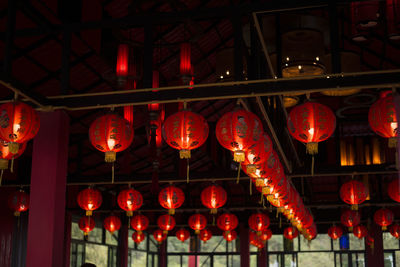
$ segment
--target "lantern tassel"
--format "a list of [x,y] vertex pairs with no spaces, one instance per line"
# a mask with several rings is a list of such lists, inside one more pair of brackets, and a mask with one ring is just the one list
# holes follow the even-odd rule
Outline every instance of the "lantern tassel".
[[240,175],[241,167],[241,163],[239,163],[238,171],[237,175],[237,179],[236,183],[238,184],[239,183]]
[[112,184],[114,184],[115,169],[114,162],[112,164]]
[[250,195],[252,195],[252,182],[250,177],[249,179],[249,183],[250,181],[249,187]]
[[307,154],[314,155],[318,153],[318,143],[316,142],[311,142],[306,144],[306,150]]
[[169,215],[174,215],[175,213],[175,209],[169,209],[168,211]]
[[[187,160],[187,183],[189,183],[189,157]],[[190,150],[189,151],[190,153]]]
[[282,228],[282,216],[279,216],[279,228]]
[[213,214],[213,218],[212,225],[215,226],[215,216]]
[[388,141],[388,147],[391,148],[396,148],[397,144],[397,138],[395,137],[390,137]]

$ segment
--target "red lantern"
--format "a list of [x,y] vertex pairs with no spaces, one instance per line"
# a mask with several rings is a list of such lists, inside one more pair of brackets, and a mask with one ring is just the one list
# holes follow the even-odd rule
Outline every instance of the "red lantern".
[[93,218],[87,217],[85,216],[80,219],[78,224],[79,228],[83,231],[85,236],[86,236],[93,230],[95,226],[95,222]]
[[362,182],[354,180],[350,180],[352,181],[347,182],[341,186],[340,192],[340,196],[342,200],[346,203],[351,205],[351,209],[354,210],[358,210],[358,205],[364,202],[367,198],[368,194],[367,187]]
[[360,222],[360,216],[359,212],[352,210],[344,210],[346,211],[342,212],[341,219],[341,223],[345,226],[349,228],[349,231],[352,231],[354,226],[357,226]]
[[191,47],[190,43],[182,43],[180,49],[180,73],[183,77],[183,82],[184,80],[185,84],[187,83],[186,80],[189,81],[191,77],[192,70],[191,59]]
[[272,231],[270,229],[266,229],[262,231],[260,236],[259,236],[261,240],[265,242],[269,240],[272,236]]
[[133,240],[136,244],[140,244],[143,240],[144,241],[146,236],[145,235],[143,232],[135,232],[132,234],[132,238]]
[[293,227],[288,227],[284,229],[284,237],[287,239],[292,240],[298,236],[298,232],[297,228]]
[[130,188],[124,190],[120,192],[117,199],[119,207],[127,212],[127,216],[130,217],[133,215],[133,212],[141,207],[143,203],[143,198],[139,191]]
[[221,186],[217,185],[213,185],[206,187],[201,193],[201,201],[203,205],[212,210],[210,212],[211,214],[215,214],[217,213],[217,209],[225,205],[225,204],[227,200],[227,194],[225,190]]
[[195,230],[195,234],[199,234],[201,230],[205,228],[207,223],[207,220],[205,216],[201,214],[194,214],[189,217],[188,223],[191,229]]
[[173,186],[169,186],[167,187],[162,189],[159,194],[158,199],[161,206],[168,210],[169,214],[173,215],[174,213],[175,215],[175,209],[179,208],[184,202],[185,198],[185,196],[183,192],[180,188]]
[[121,225],[121,221],[118,217],[114,216],[110,216],[106,218],[105,217],[104,224],[104,228],[110,232],[112,234],[120,229]]
[[158,229],[154,231],[153,234],[154,239],[160,244],[162,243],[162,241],[166,240],[167,236],[167,235],[163,230],[159,229]]
[[77,197],[77,201],[79,205],[82,209],[86,210],[86,216],[91,216],[93,211],[97,209],[101,206],[102,202],[102,196],[100,191],[96,189],[91,188],[87,188],[79,192],[79,193]]
[[229,112],[222,116],[217,123],[216,128],[216,134],[218,142],[225,148],[233,152],[234,154],[234,161],[239,162],[243,162],[245,159],[245,151],[249,149],[252,145],[258,142],[261,138],[263,131],[262,123],[256,115],[243,109],[236,109],[235,111]]
[[181,242],[185,242],[188,238],[189,240],[190,235],[189,231],[185,229],[181,228],[183,229],[179,229],[176,233],[176,235],[177,239],[181,241]]
[[[9,149],[8,143],[0,139],[0,168],[1,172],[0,177],[0,186],[2,181],[3,171],[7,169],[8,169],[8,164],[9,160],[13,160],[12,161],[22,155],[26,148],[26,143],[19,144],[19,148],[17,153],[16,154],[12,154]],[[11,172],[13,172],[13,161],[11,164]]]
[[217,225],[222,231],[227,232],[234,230],[238,225],[238,219],[236,215],[228,213],[226,213],[221,215],[220,215],[217,220]]
[[339,226],[331,226],[328,230],[328,235],[334,240],[335,240],[339,238],[343,235],[343,229]]
[[255,143],[249,147],[247,151],[245,151],[245,159],[244,164],[246,165],[246,169],[245,169],[247,174],[251,173],[255,173],[256,169],[257,169],[257,165],[262,165],[269,157],[269,156],[273,149],[272,143],[270,139],[266,133],[264,133],[259,141],[260,142]]
[[396,178],[388,185],[388,194],[391,199],[397,202],[400,202],[400,179]]
[[205,243],[212,238],[212,234],[211,230],[207,229],[204,229],[200,231],[199,236],[200,240],[201,240]]
[[367,245],[369,245],[371,249],[374,249],[374,238],[368,233],[366,237],[366,241],[365,241]]
[[358,225],[353,228],[353,232],[354,236],[355,236],[359,239],[360,239],[364,238],[367,234],[368,232],[367,228],[363,225]]
[[126,78],[126,77],[128,74],[128,66],[129,52],[129,48],[127,44],[120,44],[118,48],[117,60],[116,67],[116,74],[118,78]]
[[384,92],[379,100],[374,103],[370,108],[368,118],[371,129],[376,133],[381,136],[389,139],[388,147],[396,147],[397,140],[396,139],[398,132],[398,126],[393,94],[389,92]]
[[389,226],[389,230],[392,236],[396,238],[396,239],[400,239],[400,226],[397,224],[393,224]]
[[374,215],[374,219],[375,223],[381,226],[383,231],[387,230],[387,225],[388,227],[392,223],[394,219],[394,215],[392,211],[388,209],[383,208],[378,210],[377,210]]
[[160,229],[161,229],[166,233],[174,228],[176,224],[174,217],[168,214],[164,214],[166,215],[162,215],[158,218],[157,223]]
[[266,230],[269,227],[270,223],[269,217],[266,214],[262,213],[255,213],[250,216],[248,220],[249,225],[252,230],[257,232],[257,235],[261,235],[262,231]]
[[147,217],[143,215],[139,214],[132,218],[130,224],[131,222],[131,227],[135,230],[140,234],[142,231],[146,230],[149,224],[149,221]]
[[14,216],[20,216],[20,213],[28,210],[29,208],[29,203],[30,201],[29,194],[25,193],[22,189],[20,190],[15,192],[10,195],[8,200],[8,204],[10,208],[10,209],[14,211]]
[[207,121],[200,115],[190,111],[184,110],[172,115],[167,118],[164,123],[163,128],[163,137],[167,144],[174,148],[179,150],[181,159],[186,159],[190,158],[190,151],[203,145],[208,137],[209,129]]
[[306,143],[307,149],[307,153],[313,155],[318,153],[318,143],[327,139],[333,134],[336,126],[336,119],[334,114],[328,106],[313,102],[307,102],[293,108],[290,113],[288,118],[287,125],[290,134],[296,139],[301,142]]
[[35,137],[39,129],[40,125],[40,121],[39,117],[37,113],[33,108],[28,105],[21,102],[11,102],[0,105],[0,139],[1,139],[8,143],[10,153],[17,154],[21,144],[25,143]]
[[232,230],[233,231],[229,231],[223,232],[223,238],[228,242],[230,242],[236,239],[237,238],[237,234],[236,231]]
[[259,250],[263,248],[265,245],[265,243],[261,240],[260,236],[255,233],[256,232],[250,231],[249,234],[249,243],[254,246],[258,248]]
[[134,134],[132,129],[128,121],[116,114],[108,114],[100,117],[95,120],[91,125],[89,131],[89,137],[92,144],[95,148],[102,152],[105,152],[105,162],[115,162],[116,158],[116,152],[120,152],[124,150],[129,147],[132,142]]

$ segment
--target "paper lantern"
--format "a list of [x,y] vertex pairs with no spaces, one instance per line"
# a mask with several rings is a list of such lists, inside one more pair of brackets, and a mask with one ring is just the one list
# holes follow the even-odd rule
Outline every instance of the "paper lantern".
[[84,232],[84,236],[86,236],[93,230],[95,226],[95,222],[93,218],[88,217],[84,216],[79,221],[78,225],[80,229]]
[[128,68],[129,52],[129,48],[127,44],[120,44],[118,47],[117,61],[116,64],[116,74],[119,79],[123,78],[127,79],[126,78],[128,75]]
[[255,143],[249,147],[247,151],[245,151],[245,159],[244,163],[246,166],[246,173],[253,173],[257,170],[257,165],[260,165],[264,163],[269,157],[273,149],[273,146],[271,140],[266,133],[264,133],[259,141],[260,142]]
[[360,239],[364,238],[367,234],[368,232],[367,228],[363,225],[358,225],[353,228],[353,232],[354,236],[355,236],[359,239]]
[[8,169],[8,163],[10,160],[12,161],[11,166],[11,172],[13,172],[13,160],[17,158],[21,155],[22,155],[26,148],[26,143],[19,144],[19,148],[17,153],[16,154],[12,154],[9,149],[8,143],[0,139],[0,171],[1,169],[0,178],[0,185],[1,185],[3,173],[4,170]]
[[389,226],[389,230],[392,236],[396,238],[396,239],[400,239],[400,226],[397,224],[393,224]]
[[201,214],[194,214],[189,217],[188,223],[191,229],[195,230],[195,234],[199,234],[201,230],[205,228],[207,223],[207,220],[205,216]]
[[258,236],[255,232],[251,231],[249,233],[249,243],[254,246],[258,248],[259,250],[263,248],[265,246],[265,242],[262,241],[259,235]]
[[122,190],[118,195],[117,201],[120,208],[126,211],[128,217],[131,217],[133,214],[133,212],[141,207],[143,203],[143,198],[141,194],[137,191],[133,189],[129,188],[129,189]]
[[359,212],[352,210],[345,210],[341,215],[341,223],[345,226],[349,228],[349,231],[353,231],[353,227],[359,224],[360,222],[360,216]]
[[220,215],[217,220],[217,224],[218,228],[225,232],[228,232],[234,230],[238,225],[238,219],[236,215],[228,213],[223,213],[225,214]]
[[256,213],[254,214],[253,214],[249,217],[248,222],[251,229],[257,233],[257,235],[261,235],[262,231],[266,230],[269,226],[270,222],[269,218],[266,214],[262,213]]
[[154,231],[153,234],[154,239],[159,243],[157,244],[161,244],[165,239],[166,241],[167,235],[163,230],[159,229],[158,229]]
[[225,190],[221,186],[217,185],[213,185],[206,187],[201,193],[201,201],[203,205],[212,210],[210,212],[211,214],[215,214],[217,213],[217,209],[225,205],[225,204],[227,200],[227,194]]
[[162,189],[159,194],[158,199],[161,206],[168,210],[169,214],[171,215],[175,214],[175,209],[179,208],[184,202],[185,198],[185,196],[183,192],[180,188],[173,186],[169,186],[167,187]]
[[200,231],[199,236],[200,240],[201,240],[205,243],[212,238],[212,234],[211,230],[207,229],[204,229]]
[[176,224],[174,217],[168,214],[166,214],[158,217],[157,223],[160,229],[164,231],[166,233],[174,228]]
[[97,209],[101,206],[102,202],[102,196],[100,191],[96,189],[91,188],[87,188],[79,192],[78,196],[77,197],[77,201],[80,207],[86,211],[86,216],[91,216],[93,211]]
[[383,231],[387,230],[387,225],[388,227],[392,223],[394,219],[394,215],[392,211],[388,209],[383,208],[378,210],[377,210],[374,215],[374,219],[375,223],[381,226]]
[[176,235],[177,239],[181,241],[181,242],[185,242],[186,240],[190,238],[190,234],[188,230],[181,228],[183,229],[179,229],[176,233]]
[[266,229],[262,231],[261,230],[261,235],[259,236],[261,240],[265,242],[269,240],[272,236],[272,231],[270,229]]
[[358,210],[358,205],[362,203],[367,199],[368,193],[367,187],[362,182],[354,180],[345,183],[341,186],[340,191],[340,196],[342,200],[346,203],[351,205],[351,209],[356,210]]
[[140,214],[133,216],[130,222],[132,228],[138,232],[139,233],[146,230],[149,224],[149,221],[147,217],[143,215]]
[[8,201],[9,208],[13,211],[14,211],[14,216],[19,217],[21,212],[26,212],[29,208],[29,204],[30,200],[29,195],[21,189],[21,190],[14,192],[9,196]]
[[132,234],[132,238],[133,240],[136,244],[140,244],[143,240],[144,241],[146,236],[145,235],[143,232],[135,232]]
[[231,242],[237,238],[237,234],[236,231],[232,230],[231,231],[227,231],[223,232],[223,237],[227,242]]
[[391,199],[397,202],[400,202],[400,179],[396,178],[388,185],[388,194]]
[[298,230],[294,227],[288,227],[284,229],[284,237],[287,239],[292,240],[298,236]]
[[116,216],[108,216],[104,221],[104,228],[112,234],[120,229],[121,225],[121,220]]
[[343,235],[343,229],[339,226],[331,226],[328,230],[328,235],[334,240],[335,240],[339,238]]

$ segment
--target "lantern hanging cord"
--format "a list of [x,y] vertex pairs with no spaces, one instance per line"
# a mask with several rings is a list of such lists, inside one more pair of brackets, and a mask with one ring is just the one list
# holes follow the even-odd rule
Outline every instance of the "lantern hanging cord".
[[112,184],[114,184],[115,172],[115,165],[113,161],[112,166]]
[[14,91],[14,101],[17,101],[18,97],[18,92],[16,91]]
[[189,183],[189,168],[190,170],[189,161],[189,157],[187,160],[187,183]]
[[11,160],[10,169],[11,173],[13,173],[14,165],[14,155]]
[[311,176],[314,176],[314,170],[315,160],[314,155],[312,155],[311,170]]
[[249,179],[249,187],[250,195],[252,195],[252,181],[250,177]]
[[240,178],[241,165],[240,161],[238,164],[239,164],[237,176],[237,180],[236,183],[239,184]]
[[2,183],[2,179],[4,171],[3,168],[0,173],[0,187]]

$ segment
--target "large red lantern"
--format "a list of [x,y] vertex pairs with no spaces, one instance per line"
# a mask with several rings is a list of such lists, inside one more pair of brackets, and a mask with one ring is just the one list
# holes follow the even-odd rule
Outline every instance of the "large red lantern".
[[131,227],[139,233],[140,233],[145,230],[146,230],[149,224],[149,221],[147,217],[143,215],[139,214],[133,217],[132,218],[130,224],[131,222]]
[[186,84],[190,81],[192,72],[191,55],[191,44],[189,43],[182,43],[180,47],[180,73],[182,77],[183,82]]
[[388,209],[383,208],[378,210],[377,210],[374,215],[374,219],[375,223],[381,226],[383,231],[387,230],[387,226],[388,226],[393,223],[394,217],[394,215],[392,211]]
[[135,232],[132,234],[132,238],[133,240],[136,244],[140,244],[143,240],[144,241],[146,236],[145,235],[143,232]]
[[87,217],[85,216],[80,219],[78,224],[79,228],[83,231],[85,236],[86,236],[93,230],[95,226],[95,222],[93,218]]
[[174,228],[176,224],[174,217],[168,214],[164,214],[166,215],[162,215],[158,218],[157,223],[160,229],[164,231],[166,233]]
[[190,235],[189,231],[185,229],[181,228],[183,229],[179,229],[176,233],[176,235],[177,239],[181,241],[181,242],[185,242],[188,238],[189,240]]
[[199,236],[200,240],[201,240],[205,243],[212,238],[212,234],[211,230],[207,229],[204,229],[200,231]]
[[26,148],[26,143],[19,144],[19,148],[17,153],[15,154],[11,153],[9,149],[8,143],[0,139],[0,171],[1,169],[0,178],[0,185],[1,185],[3,173],[4,170],[8,169],[8,163],[10,159],[11,161],[11,172],[13,172],[13,160],[17,158],[21,155],[22,155]]
[[137,191],[131,188],[124,190],[120,192],[117,199],[119,207],[124,210],[126,211],[128,217],[131,217],[133,214],[133,212],[141,207],[143,203],[143,198],[141,194]]
[[258,142],[261,138],[263,131],[262,123],[258,117],[254,114],[243,109],[236,109],[235,111],[229,112],[225,114],[221,117],[217,123],[216,128],[216,134],[218,142],[225,148],[233,152],[234,156],[234,161],[239,162],[245,162],[245,151],[249,149],[252,145]]
[[104,228],[112,234],[120,229],[121,225],[121,220],[116,216],[108,216],[104,221]]
[[169,214],[173,215],[174,213],[175,215],[175,209],[179,208],[184,202],[185,198],[185,196],[183,192],[180,188],[173,186],[169,186],[167,187],[162,189],[159,194],[158,199],[161,206],[168,210]]
[[367,234],[368,232],[367,228],[363,225],[358,225],[353,228],[353,232],[354,236],[355,236],[359,239],[360,239],[364,238]]
[[392,236],[396,238],[396,239],[400,239],[400,226],[397,224],[393,224],[389,226],[389,230]]
[[225,189],[218,185],[213,185],[206,187],[201,193],[201,201],[203,205],[212,210],[210,212],[211,214],[215,214],[217,213],[217,209],[225,205],[225,204],[227,200],[227,194],[225,190]]
[[207,220],[205,216],[201,214],[194,214],[189,217],[188,223],[191,229],[195,230],[195,234],[199,234],[201,230],[205,228],[207,223]]
[[398,124],[395,107],[393,94],[390,92],[384,92],[381,96],[381,98],[377,101],[370,107],[368,116],[369,124],[372,130],[379,135],[385,138],[389,139],[388,147],[395,147],[397,142],[396,138],[398,133]]
[[255,143],[249,147],[247,151],[245,151],[245,159],[244,163],[246,166],[246,172],[247,174],[251,173],[255,173],[256,169],[257,169],[257,165],[260,165],[266,161],[269,157],[269,156],[273,149],[273,146],[271,140],[266,133],[264,133],[259,141],[260,142]]
[[237,238],[237,234],[236,231],[232,230],[233,231],[229,231],[223,232],[223,238],[228,242],[230,242],[236,239]]
[[341,187],[340,192],[340,196],[342,200],[346,203],[351,205],[351,209],[356,210],[358,210],[358,205],[364,202],[367,198],[368,194],[367,187],[362,182],[354,180],[344,183]]
[[297,228],[290,226],[292,227],[288,227],[284,229],[284,237],[287,239],[292,240],[298,236],[298,232]]
[[208,137],[209,129],[207,121],[201,115],[187,110],[183,110],[172,115],[168,117],[165,121],[163,125],[163,137],[167,144],[174,148],[180,150],[180,159],[186,159],[190,158],[190,151],[203,145]]
[[332,226],[328,229],[328,235],[334,240],[338,239],[339,238],[343,235],[343,229],[339,226],[334,226],[336,225]]
[[399,178],[395,178],[388,186],[388,194],[391,199],[397,202],[400,202],[400,180]]
[[167,234],[163,231],[164,230],[158,229],[154,231],[153,234],[154,239],[160,244],[165,240],[166,240],[167,236]]
[[217,220],[217,225],[222,231],[227,232],[234,230],[238,225],[238,219],[236,215],[228,213],[226,213],[221,215],[220,215]]
[[266,230],[269,227],[270,223],[269,217],[266,214],[262,213],[255,213],[250,216],[248,220],[249,225],[252,230],[257,232],[257,235],[261,235],[262,231]]
[[260,236],[259,236],[261,240],[265,242],[269,240],[272,236],[272,231],[270,229],[266,229],[262,231]]
[[102,202],[102,196],[100,191],[96,189],[91,188],[87,188],[79,192],[78,196],[77,197],[77,201],[79,205],[82,209],[86,210],[86,216],[91,216],[93,211],[97,209],[101,206]]
[[20,216],[20,213],[23,212],[27,211],[29,208],[29,201],[30,203],[29,195],[21,189],[21,190],[15,192],[10,195],[8,199],[8,204],[10,208],[10,209],[14,211],[14,216]]
[[360,222],[360,216],[359,212],[352,210],[345,210],[341,215],[341,223],[345,226],[349,228],[349,231],[352,231],[354,226],[358,225]]
[[128,63],[129,55],[129,48],[127,44],[120,44],[118,47],[117,61],[116,66],[116,74],[118,79],[122,80],[126,79],[127,74],[128,76],[128,71],[129,61]]
[[1,139],[8,143],[10,153],[17,154],[21,144],[25,143],[35,137],[39,129],[40,125],[40,121],[39,117],[37,113],[33,108],[28,105],[21,102],[11,102],[0,105],[0,139]]
[[307,149],[307,153],[313,155],[318,153],[318,143],[327,139],[333,134],[336,126],[336,119],[334,114],[329,107],[315,102],[307,102],[293,108],[290,113],[288,119],[287,124],[289,132],[294,138],[301,142],[306,143]]

